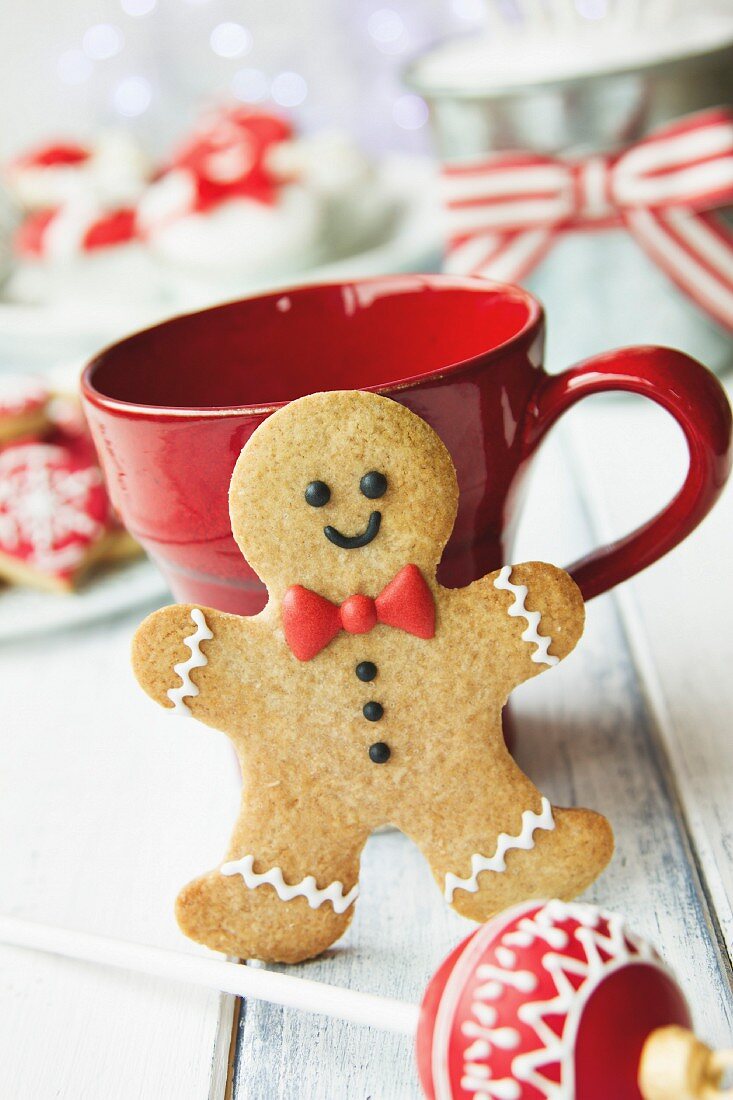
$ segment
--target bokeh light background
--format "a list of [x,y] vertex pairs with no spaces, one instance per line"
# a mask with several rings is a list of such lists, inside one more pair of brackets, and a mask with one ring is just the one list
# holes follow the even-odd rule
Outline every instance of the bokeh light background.
[[102,125],[130,125],[158,155],[187,130],[203,103],[230,98],[251,104],[274,102],[290,112],[306,130],[333,127],[349,130],[370,150],[401,149],[418,152],[428,148],[427,105],[401,85],[400,72],[411,57],[440,38],[482,27],[485,17],[484,0],[31,0],[1,0],[2,36],[0,43],[0,155],[7,155],[46,137],[89,136]]

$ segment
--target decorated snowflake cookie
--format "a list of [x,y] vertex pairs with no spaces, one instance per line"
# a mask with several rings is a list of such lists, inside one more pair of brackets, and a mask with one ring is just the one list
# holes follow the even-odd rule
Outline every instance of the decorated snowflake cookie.
[[510,903],[548,895],[571,898],[592,883],[612,854],[612,836],[607,820],[588,810],[555,808],[522,772],[505,748],[500,715],[511,689],[570,654],[582,632],[585,612],[579,590],[565,571],[537,562],[499,569],[464,589],[448,590],[436,583],[436,568],[456,517],[458,494],[454,465],[440,439],[424,421],[393,400],[365,392],[335,392],[305,397],[272,414],[254,433],[237,460],[230,487],[231,528],[243,554],[268,587],[269,603],[257,617],[245,618],[195,606],[173,606],[154,613],[139,629],[133,647],[134,671],[145,690],[161,705],[227,732],[239,754],[244,781],[242,807],[224,863],[187,886],[178,898],[178,919],[185,933],[211,947],[241,957],[294,961],[322,952],[346,929],[354,910],[361,850],[372,829],[389,822],[411,836],[425,853],[445,900],[465,916],[482,921]]
[[0,577],[10,581],[61,591],[69,590],[85,569],[103,554],[111,519],[109,501],[98,464],[66,447],[38,442],[8,445],[0,454]]
[[[47,442],[63,446],[79,464],[96,465],[98,460],[78,396],[67,393],[55,394],[49,407],[51,430],[46,438]],[[107,531],[102,542],[95,550],[94,560],[109,564],[126,561],[142,555],[142,547],[124,526],[110,502]]]

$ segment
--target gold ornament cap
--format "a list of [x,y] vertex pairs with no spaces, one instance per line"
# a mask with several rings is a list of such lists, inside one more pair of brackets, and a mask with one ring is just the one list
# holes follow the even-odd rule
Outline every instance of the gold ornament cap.
[[645,1100],[732,1100],[733,1088],[722,1089],[722,1081],[726,1070],[733,1069],[733,1050],[716,1052],[709,1048],[686,1029],[674,1025],[654,1031],[647,1040],[642,1051],[638,1078],[640,1090]]

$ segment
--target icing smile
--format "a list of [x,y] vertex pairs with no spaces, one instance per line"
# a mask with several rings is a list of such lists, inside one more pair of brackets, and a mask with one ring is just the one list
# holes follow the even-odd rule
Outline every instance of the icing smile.
[[346,536],[330,525],[324,527],[324,533],[327,539],[339,548],[346,549],[353,549],[366,546],[375,538],[379,531],[381,522],[381,512],[373,511],[370,516],[367,526],[361,534],[353,536]]

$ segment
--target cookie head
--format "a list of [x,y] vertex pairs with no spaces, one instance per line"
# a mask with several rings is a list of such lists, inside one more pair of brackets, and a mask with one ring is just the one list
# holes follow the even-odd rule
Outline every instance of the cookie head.
[[375,594],[406,564],[416,564],[427,578],[432,578],[455,519],[458,493],[455,471],[448,452],[436,433],[419,417],[391,399],[356,391],[339,391],[312,395],[290,403],[267,419],[248,441],[235,467],[230,490],[230,511],[233,533],[243,554],[275,597],[293,584],[300,584],[338,602],[351,593]]

